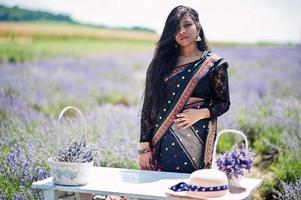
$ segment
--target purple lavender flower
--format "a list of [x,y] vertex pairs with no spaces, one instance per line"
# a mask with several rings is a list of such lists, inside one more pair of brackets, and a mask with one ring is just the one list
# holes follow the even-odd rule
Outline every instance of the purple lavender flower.
[[224,153],[224,154],[219,156],[216,161],[219,170],[225,172],[228,178],[231,179],[236,177],[237,178],[244,175],[245,170],[246,170],[250,171],[253,161],[253,154],[250,150],[246,150],[242,147],[240,148],[235,148],[233,151]]
[[37,176],[37,180],[42,180],[48,177],[48,172],[44,169],[40,167],[37,167],[35,170]]
[[5,164],[6,170],[6,174],[7,172],[10,177],[15,177],[19,180],[20,184],[20,185],[24,186],[29,183],[32,182],[32,177],[30,173],[31,173],[28,167],[29,163],[29,161],[25,155],[21,153],[19,147],[16,145],[14,145],[14,152],[8,154],[7,159],[6,166]]
[[74,140],[69,144],[71,145],[66,145],[62,148],[59,150],[58,157],[58,161],[63,162],[80,163],[91,162],[93,159],[93,150],[91,146],[90,147],[86,146],[85,142],[80,140]]
[[8,188],[4,191],[0,191],[0,198],[2,194],[6,199],[42,199],[40,198],[34,198],[37,197],[41,197],[43,191],[34,191],[30,188],[33,181],[44,179],[50,175],[45,169],[41,167],[37,167],[35,171],[33,168],[35,163],[31,163],[26,155],[20,150],[19,146],[15,144],[13,147],[13,151],[7,155],[7,158],[0,170],[1,174],[0,175],[0,179],[10,184]]
[[[54,154],[56,130],[53,128],[58,114],[62,107],[72,104],[78,106],[84,110],[86,114],[90,141],[96,144],[101,156],[103,166],[117,167],[115,166],[130,167],[137,166],[137,154],[139,131],[139,123],[138,108],[145,79],[146,68],[152,56],[152,52],[136,54],[93,56],[81,58],[56,58],[31,62],[22,64],[0,64],[0,156],[0,176],[10,178],[14,175],[19,178],[15,181],[8,180],[9,183],[23,183],[27,180],[39,180],[49,176],[49,170],[45,161]],[[217,53],[229,61],[229,82],[231,97],[231,109],[219,119],[219,128],[240,128],[238,117],[243,117],[249,127],[260,133],[260,139],[264,138],[266,133],[272,128],[276,126],[283,129],[276,138],[280,138],[279,150],[295,160],[300,160],[301,114],[301,106],[300,102],[301,92],[301,78],[301,61],[300,46],[295,47],[259,48],[224,48],[216,49]],[[251,169],[251,163],[246,159],[240,159],[246,156],[243,152],[242,155],[228,155],[226,160],[220,160],[232,174],[240,170],[240,166],[245,170]],[[30,160],[20,158],[17,148],[9,156],[1,154],[17,141],[21,149],[19,153]],[[106,99],[115,95],[122,96],[122,100],[114,101],[120,104],[114,105]],[[43,199],[38,190],[26,189],[33,194],[34,199]],[[0,199],[5,196],[4,192],[7,188],[0,189]],[[65,139],[66,134],[60,134],[59,140]],[[72,129],[75,130],[80,129],[80,124]],[[129,102],[121,105],[123,101]],[[22,170],[16,170],[21,166]]]
[[290,183],[292,182],[286,183],[284,181],[280,180],[280,189],[279,191],[277,190],[276,189],[274,197],[275,199],[286,200],[300,200],[301,198],[301,178],[300,178],[294,183]]

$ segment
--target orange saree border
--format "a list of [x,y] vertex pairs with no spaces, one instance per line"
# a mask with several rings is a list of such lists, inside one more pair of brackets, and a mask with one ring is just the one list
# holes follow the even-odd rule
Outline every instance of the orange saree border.
[[216,131],[217,125],[217,119],[212,119],[209,123],[209,132],[206,141],[205,152],[205,156],[204,160],[205,164],[205,168],[211,168],[212,158],[213,149],[215,138]]

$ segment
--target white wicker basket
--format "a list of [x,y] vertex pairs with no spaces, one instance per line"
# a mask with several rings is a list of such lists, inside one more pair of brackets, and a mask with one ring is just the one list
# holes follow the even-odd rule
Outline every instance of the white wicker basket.
[[[245,149],[248,149],[249,143],[248,145],[248,141],[246,135],[241,132],[237,130],[229,129],[225,129],[217,134],[216,140],[214,146],[213,154],[212,159],[212,163],[211,168],[213,169],[217,169],[218,171],[218,166],[216,164],[216,152],[219,138],[222,134],[227,133],[232,133],[237,134],[243,137],[245,144]],[[236,179],[233,179],[229,180],[229,185],[233,185],[237,186],[241,185],[239,184],[241,176],[240,178]]]
[[[55,158],[51,158],[48,160],[50,165],[52,169],[51,176],[52,174],[54,184],[65,185],[73,185],[71,186],[79,185],[83,185],[87,183],[88,182],[89,174],[92,168],[94,163],[93,161],[86,163],[77,163],[61,162],[57,161],[58,153],[58,137],[56,134],[56,156]],[[85,119],[83,115],[79,109],[73,106],[68,106],[62,110],[59,116],[58,121],[59,124],[64,113],[69,109],[73,109],[78,112],[82,120],[83,126],[84,124],[84,141],[86,144],[86,123]]]

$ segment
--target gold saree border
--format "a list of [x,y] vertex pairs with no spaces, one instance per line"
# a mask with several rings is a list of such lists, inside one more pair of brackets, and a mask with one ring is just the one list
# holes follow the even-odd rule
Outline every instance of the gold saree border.
[[205,158],[204,160],[205,164],[205,168],[211,168],[212,159],[213,149],[215,138],[216,131],[217,125],[217,119],[214,119],[209,122],[209,130],[208,135],[206,140],[205,153]]

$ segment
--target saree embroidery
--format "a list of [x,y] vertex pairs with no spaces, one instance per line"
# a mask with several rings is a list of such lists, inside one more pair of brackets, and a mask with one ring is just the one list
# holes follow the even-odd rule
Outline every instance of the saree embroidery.
[[[169,76],[165,77],[164,80],[166,82],[174,76],[181,72],[186,68],[187,68],[188,64],[191,64],[189,63],[185,64],[184,64],[177,67],[171,72]],[[205,51],[201,57],[202,58],[206,56],[208,56],[206,55],[210,52],[209,51]],[[193,63],[192,61],[191,63]]]
[[[155,146],[156,144],[160,139],[164,133],[171,125],[176,117],[176,116],[183,107],[188,99],[193,90],[197,83],[209,70],[211,66],[204,66],[200,63],[205,63],[203,62],[204,60],[202,59],[195,64],[196,68],[198,66],[199,68],[188,83],[184,90],[179,99],[176,103],[169,115],[163,122],[160,127],[158,125],[152,140],[152,146]],[[209,52],[205,55],[205,60],[209,53]]]
[[217,121],[218,120],[214,119],[209,122],[209,132],[207,138],[205,152],[205,156],[204,160],[205,164],[205,168],[211,168],[212,156],[213,149],[215,138],[215,134],[217,125]]
[[[162,170],[160,169],[159,157],[161,162],[165,162],[162,169],[168,171],[172,169],[166,168],[167,166],[171,155],[165,153],[170,148],[174,148],[176,143],[179,149],[178,152],[180,157],[181,151],[186,158],[182,162],[183,166],[176,166],[176,170],[181,170],[183,173],[183,167],[190,165],[190,169],[209,168],[211,167],[213,146],[215,141],[217,120],[213,118],[199,121],[185,130],[178,129],[173,123],[176,116],[182,109],[193,108],[207,107],[208,103],[204,99],[199,102],[190,104],[186,104],[187,101],[199,80],[201,80],[210,70],[225,63],[224,59],[221,59],[215,62],[213,66],[203,66],[205,60],[209,57],[211,52],[207,52],[201,59],[194,64],[193,62],[188,66],[183,66],[173,71],[168,77],[169,79],[183,71],[182,75],[180,74],[175,80],[171,80],[170,87],[167,97],[171,98],[164,106],[163,112],[161,113],[156,125],[153,136],[151,141],[151,145],[155,162],[156,170]],[[200,124],[202,124],[203,130],[200,130]],[[195,124],[199,130],[194,129]],[[164,139],[159,143],[164,135]],[[186,81],[180,79],[188,79]],[[176,85],[172,81],[176,81]],[[162,159],[161,155],[165,155]],[[163,160],[167,159],[166,162]]]
[[201,149],[202,145],[203,145],[201,141],[197,138],[197,134],[193,133],[191,129],[187,129],[185,130],[177,128],[174,123],[170,129],[173,135],[176,139],[181,148],[189,160],[190,162],[194,167],[196,170],[200,165],[200,160],[199,151],[197,150]]
[[185,69],[188,67],[186,66],[190,63],[186,64],[176,67],[172,72],[171,72],[169,76],[168,76],[163,80],[166,82],[173,77],[184,70]]

